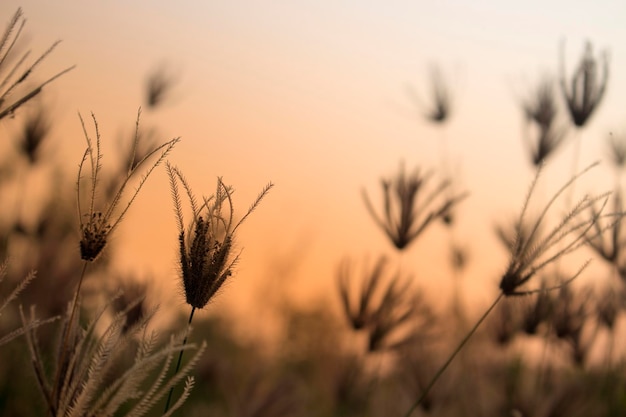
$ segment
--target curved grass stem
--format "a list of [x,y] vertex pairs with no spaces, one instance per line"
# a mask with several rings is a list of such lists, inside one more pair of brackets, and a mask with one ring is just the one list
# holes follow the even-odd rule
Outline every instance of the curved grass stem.
[[[163,414],[166,414],[169,409],[173,393],[174,387],[172,387],[169,392]],[[181,348],[177,362],[174,374],[175,375],[177,374],[180,368],[182,360],[184,350]],[[191,324],[196,308],[192,307],[190,315],[188,321],[188,326]],[[184,348],[187,342],[188,335],[185,335],[182,346]]]
[[501,292],[495,300],[474,325],[464,338],[462,340],[443,365],[439,369],[428,385],[424,390],[420,396],[407,412],[404,417],[409,417],[417,407],[421,405],[426,398],[432,388],[438,380],[440,378],[457,355],[463,348],[479,327],[504,296],[505,295]]

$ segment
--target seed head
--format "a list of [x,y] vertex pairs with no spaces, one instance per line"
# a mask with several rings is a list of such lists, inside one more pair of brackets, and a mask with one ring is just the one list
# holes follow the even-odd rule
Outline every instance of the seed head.
[[553,79],[545,76],[533,89],[530,96],[523,100],[521,104],[524,114],[529,125],[536,127],[536,136],[530,138],[530,133],[525,136],[525,141],[531,157],[532,164],[537,167],[556,151],[559,146],[563,143],[566,137],[567,130],[557,125],[558,108]]
[[572,121],[576,127],[583,127],[600,103],[606,90],[609,72],[608,53],[603,51],[599,59],[595,58],[593,54],[593,47],[591,43],[587,42],[582,56],[569,84],[566,79],[564,51],[562,49],[561,66],[561,89],[567,105]]
[[101,212],[96,212],[91,214],[90,218],[85,222],[81,224],[81,231],[82,237],[80,244],[81,259],[89,261],[94,261],[106,245],[108,234],[112,226],[106,222],[106,220]]
[[[232,197],[233,189],[218,178],[216,192],[210,197],[203,197],[203,203],[199,205],[187,181],[181,172],[177,168],[167,164],[167,170],[170,180],[171,189],[179,232],[179,262],[185,295],[187,303],[194,308],[204,308],[221,287],[228,277],[232,276],[232,270],[240,255],[230,256],[235,239],[235,231],[256,207],[273,186],[270,182],[262,191],[244,216],[237,223],[233,221],[234,211]],[[192,220],[187,227],[184,222],[181,199],[179,191],[179,182],[188,196],[192,212]]]
[[164,101],[166,101],[171,94],[173,88],[178,80],[171,70],[164,64],[162,64],[154,68],[150,73],[147,78],[145,90],[145,98],[146,104],[149,109],[154,109],[162,105]]
[[[573,207],[551,231],[543,236],[540,235],[540,230],[550,208],[561,194],[567,189],[583,174],[597,164],[593,164],[572,178],[562,186],[548,202],[528,232],[524,232],[521,226],[525,224],[525,216],[530,198],[541,172],[539,168],[526,199],[519,219],[516,223],[517,227],[515,239],[511,247],[509,264],[501,279],[500,288],[505,296],[518,295],[533,293],[539,290],[525,291],[520,291],[520,287],[527,283],[536,273],[559,258],[576,250],[586,242],[590,233],[601,216],[608,199],[609,193],[593,197],[586,195]],[[590,209],[599,200],[602,205],[591,218],[581,219],[583,213]],[[576,278],[586,266],[588,262],[579,269],[577,273],[565,281],[566,283]],[[551,250],[557,245],[562,247],[555,252]]]
[[[429,121],[436,124],[443,124],[448,120],[452,111],[452,107],[453,97],[448,83],[443,75],[439,66],[433,65],[430,71],[430,103],[424,111],[424,117]],[[424,107],[417,93],[410,87],[409,92],[414,101],[421,107]]]
[[[94,261],[106,246],[109,234],[117,227],[128,210],[152,171],[161,163],[180,138],[176,138],[155,147],[138,162],[134,161],[123,174],[118,188],[113,191],[111,200],[103,210],[96,210],[96,194],[100,183],[102,154],[100,144],[100,132],[95,115],[92,114],[95,130],[96,139],[94,144],[87,130],[81,115],[79,115],[87,145],[79,166],[77,181],[77,202],[79,218],[79,228],[81,235],[80,245],[81,259],[88,261]],[[121,202],[124,191],[130,180],[136,176],[137,172],[151,157],[159,152],[159,156],[144,173],[127,204],[118,215],[114,212]],[[90,166],[90,182],[87,213],[83,212],[82,173],[87,160]],[[137,128],[132,149],[136,148],[139,136]],[[139,110],[136,125],[138,126],[140,114]]]
[[432,176],[431,173],[422,174],[418,169],[408,177],[402,164],[398,175],[394,178],[381,180],[383,192],[383,201],[384,213],[381,218],[374,210],[365,190],[363,194],[366,207],[376,223],[387,235],[398,250],[403,250],[413,241],[436,219],[443,219],[458,202],[465,198],[467,194],[445,195],[450,185],[450,181],[442,181],[431,191],[424,190]]

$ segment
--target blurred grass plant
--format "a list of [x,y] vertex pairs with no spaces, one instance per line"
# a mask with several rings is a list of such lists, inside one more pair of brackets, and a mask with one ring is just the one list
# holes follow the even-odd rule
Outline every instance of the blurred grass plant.
[[587,42],[579,62],[569,82],[566,75],[566,68],[564,46],[563,44],[561,48],[561,73],[560,82],[561,90],[567,106],[572,122],[576,127],[581,128],[586,125],[589,119],[600,104],[605,94],[609,76],[609,55],[607,51],[603,51],[597,59],[594,55],[592,42]]
[[[389,274],[389,263],[387,258],[381,256],[370,269],[365,269],[356,300],[351,296],[352,284],[352,264],[347,258],[340,264],[337,277],[341,302],[344,314],[353,330],[357,332],[367,332],[367,353],[386,350],[395,350],[418,337],[425,340],[432,335],[432,329],[435,324],[434,315],[429,307],[418,293],[414,293],[410,287],[411,280],[409,276],[403,276],[398,272]],[[411,324],[419,327],[411,330]]]
[[558,99],[556,95],[554,83],[550,77],[543,77],[531,92],[531,94],[521,104],[525,117],[530,128],[534,127],[536,140],[533,141],[530,130],[525,136],[525,143],[530,154],[532,164],[536,169],[561,147],[567,137],[567,130],[561,126],[557,126],[558,110]]
[[446,180],[441,181],[430,189],[426,189],[433,176],[432,172],[423,173],[417,168],[412,174],[408,174],[402,164],[398,173],[395,177],[380,180],[383,192],[383,215],[378,215],[365,190],[363,196],[366,207],[375,222],[383,231],[397,249],[401,251],[408,247],[431,224],[437,219],[443,218],[451,209],[467,196],[466,192],[447,196],[446,191],[451,185],[450,181]]

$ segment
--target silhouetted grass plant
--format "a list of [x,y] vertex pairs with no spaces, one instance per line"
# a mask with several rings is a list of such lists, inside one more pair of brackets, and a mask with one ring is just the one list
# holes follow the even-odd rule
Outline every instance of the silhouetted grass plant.
[[[83,266],[74,296],[68,322],[70,326],[66,327],[63,334],[60,355],[60,363],[63,363],[69,352],[70,327],[74,320],[82,285],[88,264],[95,261],[102,252],[110,235],[117,227],[132,204],[151,173],[165,158],[179,140],[175,138],[155,148],[136,164],[133,157],[127,169],[125,177],[111,200],[101,208],[97,208],[97,192],[101,179],[102,158],[101,147],[101,137],[96,117],[92,113],[92,118],[95,129],[95,142],[91,137],[81,116],[79,116],[87,146],[79,165],[76,184],[76,193],[78,212],[79,229],[81,234],[80,243],[80,257],[83,261]],[[132,179],[136,177],[139,169],[146,165],[153,155],[158,155],[157,159],[147,168],[127,203],[118,214],[117,209],[121,202],[126,187]],[[82,207],[84,203],[81,191],[83,186],[82,176],[86,161],[90,165],[89,188],[86,214]],[[61,375],[59,366],[52,391],[54,397],[61,388]],[[132,149],[134,154],[139,138],[139,111],[137,116],[135,136]]]
[[[562,186],[553,196],[546,205],[526,236],[521,233],[530,200],[542,170],[538,170],[523,204],[519,218],[516,224],[518,228],[511,252],[508,266],[501,278],[499,287],[500,291],[497,297],[481,316],[444,363],[405,415],[408,417],[426,398],[434,385],[483,322],[504,297],[529,295],[560,289],[579,276],[588,263],[584,263],[578,270],[562,282],[550,287],[540,287],[532,289],[527,289],[526,285],[537,273],[555,261],[579,248],[585,243],[585,239],[603,214],[603,210],[608,198],[608,193],[593,197],[585,196],[578,202],[570,212],[565,215],[559,223],[548,232],[541,236],[537,236],[542,225],[546,221],[547,213],[556,200],[579,178],[597,164],[594,164],[573,177]],[[583,218],[584,213],[597,201],[601,201],[604,205],[595,215],[589,218]],[[613,213],[606,216],[621,218],[622,213]],[[533,241],[537,242],[530,246]]]
[[[234,207],[232,198],[233,188],[225,184],[219,176],[215,193],[207,197],[203,196],[200,203],[194,194],[187,180],[179,169],[167,163],[167,168],[179,234],[179,265],[186,301],[191,307],[188,325],[192,322],[195,310],[204,308],[215,295],[224,283],[232,274],[239,255],[231,255],[235,244],[235,232],[244,221],[257,207],[273,186],[272,182],[266,185],[239,221],[234,221]],[[182,201],[179,190],[179,182],[188,198],[191,212],[191,221],[186,226],[183,215]],[[172,391],[170,391],[164,410],[168,411]],[[181,350],[175,372],[177,372],[182,359],[183,351]]]
[[442,180],[433,186],[429,186],[433,176],[433,171],[423,173],[419,168],[409,175],[402,164],[396,177],[380,179],[383,193],[383,215],[378,214],[371,203],[367,193],[363,190],[363,196],[366,207],[375,222],[383,231],[398,250],[403,250],[407,247],[430,225],[436,220],[442,218],[456,205],[467,196],[467,192],[454,195],[447,195],[446,192],[451,185],[450,180]]
[[528,123],[531,127],[536,127],[535,140],[530,137],[531,132],[527,132],[525,136],[525,143],[530,154],[533,167],[538,168],[550,156],[554,154],[557,149],[561,147],[567,137],[567,131],[564,127],[556,125],[559,113],[558,108],[558,98],[556,95],[554,83],[551,78],[547,77],[540,80],[537,86],[531,91],[531,95],[526,98],[522,103],[522,108]]
[[367,336],[367,352],[373,352],[385,350],[395,350],[418,338],[424,340],[431,336],[430,332],[435,325],[434,316],[423,298],[411,288],[411,277],[403,275],[399,272],[389,274],[389,262],[387,258],[381,256],[372,267],[366,266],[363,272],[363,278],[356,298],[351,295],[353,287],[353,265],[347,258],[340,264],[337,277],[341,302],[344,314],[353,330],[357,332],[365,332]]

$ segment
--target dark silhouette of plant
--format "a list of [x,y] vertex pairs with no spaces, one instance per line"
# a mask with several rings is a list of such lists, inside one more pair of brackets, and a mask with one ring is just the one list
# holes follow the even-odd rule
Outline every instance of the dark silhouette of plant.
[[[370,270],[366,268],[356,300],[350,295],[352,286],[353,275],[352,264],[347,258],[339,265],[338,276],[339,292],[344,313],[352,329],[356,331],[366,331],[368,338],[368,353],[388,349],[394,349],[409,342],[414,336],[418,335],[425,338],[434,322],[434,317],[422,298],[410,291],[410,280],[397,273],[389,275],[388,271],[389,267],[388,258],[381,256]],[[420,331],[407,332],[401,337],[397,336],[403,329],[407,330],[410,322],[420,318],[421,326]]]
[[508,346],[519,332],[521,325],[520,311],[509,300],[505,300],[505,302],[500,303],[494,311],[493,316],[486,322],[488,334],[496,345],[503,347]]
[[430,77],[429,104],[424,106],[419,96],[411,86],[408,90],[413,100],[421,107],[425,107],[424,112],[424,117],[432,123],[441,124],[445,123],[449,118],[451,114],[453,105],[453,96],[449,84],[444,77],[440,67],[433,65],[430,69]]
[[21,134],[19,137],[19,149],[31,165],[35,164],[39,160],[41,152],[41,146],[49,135],[51,124],[47,111],[40,106],[33,111],[28,113],[24,122]]
[[540,290],[536,294],[529,297],[523,298],[523,304],[521,318],[521,328],[526,334],[531,335],[537,334],[540,325],[549,321],[553,310],[553,300],[550,296],[549,290],[547,291],[548,285],[545,278],[542,281]]
[[590,290],[584,290],[579,292],[575,292],[568,286],[563,286],[559,290],[554,298],[553,304],[554,308],[552,318],[552,326],[554,330],[554,334],[560,339],[568,342],[572,349],[571,353],[573,362],[580,366],[584,365],[586,359],[594,339],[595,334],[588,338],[583,338],[583,329],[586,324],[591,313],[591,302],[592,298]]
[[146,83],[146,99],[145,99],[148,109],[154,109],[161,106],[167,99],[171,93],[171,91],[177,80],[177,79],[165,65],[161,65],[154,68],[149,74]]
[[[521,295],[537,292],[536,290],[526,291],[520,291],[520,287],[527,283],[536,273],[562,256],[572,252],[582,246],[588,238],[590,232],[596,225],[608,200],[608,193],[593,197],[586,195],[577,203],[571,211],[564,216],[560,223],[544,236],[539,237],[540,229],[550,208],[561,194],[565,192],[580,176],[596,165],[596,164],[590,166],[572,178],[556,192],[546,205],[533,225],[529,235],[525,236],[521,228],[524,222],[529,200],[539,177],[540,169],[532,184],[517,224],[518,228],[515,241],[511,249],[511,257],[507,269],[503,275],[500,284],[500,288],[504,296]],[[591,218],[584,220],[579,220],[582,214],[594,206],[597,201],[602,201],[602,207]],[[575,274],[568,281],[575,279],[586,265],[586,264]],[[558,245],[562,245],[556,252],[549,254],[550,250]]]
[[[81,238],[79,243],[80,251],[80,257],[83,261],[83,266],[75,292],[68,321],[68,325],[63,331],[59,363],[63,364],[71,355],[70,346],[70,328],[73,324],[78,305],[78,301],[88,264],[96,260],[106,246],[109,236],[118,226],[152,172],[165,158],[180,138],[173,139],[156,148],[142,160],[134,166],[129,166],[124,179],[111,200],[102,209],[98,210],[96,198],[100,183],[102,152],[101,154],[100,132],[95,115],[92,114],[95,130],[95,144],[88,133],[84,122],[79,113],[80,119],[87,146],[79,166],[76,184],[76,197],[78,209],[78,221]],[[146,171],[143,175],[130,198],[120,213],[116,212],[125,190],[131,179],[136,177],[137,170],[143,167],[151,157],[160,152],[159,156]],[[90,185],[87,214],[83,211],[82,174],[86,160],[90,165]],[[62,368],[58,366],[51,391],[51,397],[55,398],[62,394],[58,390],[62,388]],[[136,133],[134,149],[139,138]],[[140,114],[139,110],[137,118],[137,127]]]
[[466,193],[454,195],[446,195],[445,191],[451,186],[449,181],[442,181],[429,190],[427,188],[432,177],[432,172],[423,173],[418,169],[408,176],[402,164],[397,176],[389,179],[382,179],[381,183],[383,191],[383,215],[379,216],[374,209],[366,192],[363,190],[363,198],[367,209],[376,223],[386,234],[398,250],[403,250],[421,234],[434,220],[442,218],[453,207],[466,197]]
[[[16,338],[26,333],[43,324],[49,323],[56,320],[58,318],[54,317],[46,320],[33,320],[25,326],[12,330],[5,334],[4,334],[4,329],[0,328],[0,346],[3,346]],[[0,300],[0,318],[3,312],[11,302],[15,301],[28,285],[36,278],[36,272],[31,272],[19,282],[4,299]],[[7,275],[8,261],[4,260],[0,265],[0,285],[4,281]]]
[[521,105],[527,122],[531,127],[536,125],[536,140],[531,139],[529,131],[525,136],[525,142],[531,157],[531,162],[536,168],[558,149],[568,135],[566,129],[556,125],[558,114],[557,98],[555,92],[554,84],[551,78],[544,77],[532,91],[530,96],[522,101]]
[[[95,142],[88,133],[83,118],[79,115],[87,145],[79,166],[77,182],[77,199],[80,229],[82,237],[80,243],[81,259],[90,262],[94,261],[100,254],[106,245],[108,236],[115,230],[134,201],[149,176],[158,165],[163,162],[180,138],[175,138],[158,146],[154,147],[149,151],[143,153],[143,157],[138,162],[136,158],[139,140],[139,122],[141,110],[139,110],[136,123],[136,129],[131,152],[132,158],[128,158],[128,164],[124,177],[109,203],[99,211],[96,207],[96,196],[100,179],[102,155],[100,145],[100,132],[95,115],[91,114],[95,129]],[[130,181],[137,176],[137,172],[156,154],[160,154],[143,175],[127,203],[120,213],[115,212],[121,202],[125,190]],[[86,160],[90,165],[90,187],[88,199],[88,212],[84,213],[82,208],[83,204],[81,191],[83,170]]]
[[602,52],[599,58],[594,57],[592,43],[587,41],[584,51],[578,64],[571,78],[568,83],[566,75],[566,69],[564,51],[564,47],[562,47],[561,56],[561,71],[560,84],[563,96],[565,99],[570,116],[574,125],[579,128],[584,126],[600,103],[605,93],[608,81],[609,71],[608,52]]

